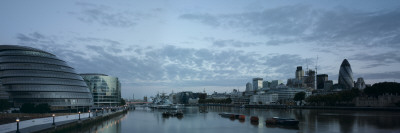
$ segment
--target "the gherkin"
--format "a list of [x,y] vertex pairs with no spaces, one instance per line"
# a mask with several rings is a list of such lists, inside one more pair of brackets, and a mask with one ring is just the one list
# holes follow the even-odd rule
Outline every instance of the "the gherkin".
[[64,110],[78,108],[86,108],[93,105],[92,95],[82,77],[75,73],[74,69],[68,65],[65,61],[58,59],[55,55],[38,49],[28,47],[11,45],[0,45],[0,80],[1,84],[0,89],[1,98],[8,99],[13,102],[15,106],[20,106],[24,103],[32,103],[37,104],[44,103],[48,103],[53,110]]
[[339,74],[338,83],[342,88],[343,89],[352,89],[354,87],[353,76],[352,70],[350,64],[347,59],[344,59],[340,67]]

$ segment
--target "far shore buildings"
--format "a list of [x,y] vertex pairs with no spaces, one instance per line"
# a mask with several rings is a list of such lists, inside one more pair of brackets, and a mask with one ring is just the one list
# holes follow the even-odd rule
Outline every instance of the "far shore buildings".
[[65,61],[61,60],[51,53],[41,50],[29,47],[12,45],[0,45],[0,99],[7,99],[14,104],[15,107],[19,107],[25,103],[29,103],[40,104],[45,103],[49,104],[52,110],[86,110],[93,105],[93,100],[92,95],[82,77],[75,73],[74,68],[70,67]]
[[118,78],[117,77],[109,76],[104,74],[92,73],[86,73],[84,74],[80,74],[86,83],[93,95],[94,108],[95,107],[118,106],[121,102],[121,84]]

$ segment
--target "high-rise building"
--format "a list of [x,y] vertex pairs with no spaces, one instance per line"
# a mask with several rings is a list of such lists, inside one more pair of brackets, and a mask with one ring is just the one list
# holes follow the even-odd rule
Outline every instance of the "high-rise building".
[[322,89],[329,90],[334,89],[334,87],[333,89],[334,85],[332,80],[328,80],[324,82],[324,88]]
[[317,73],[313,70],[310,69],[306,71],[307,76],[304,76],[304,82],[306,86],[306,87],[311,88],[313,88],[314,90],[315,86],[315,73]]
[[302,70],[302,66],[297,66],[297,67],[295,75],[297,77],[294,77],[298,80],[302,80],[304,76],[304,71]]
[[247,92],[253,91],[252,87],[253,89],[253,87],[251,83],[249,81],[246,85],[246,92]]
[[121,84],[117,77],[114,77],[103,74],[89,73],[85,73],[87,74],[81,74],[81,75],[89,88],[93,95],[94,106],[100,107],[105,106],[117,106],[120,104],[121,100]]
[[344,59],[340,67],[339,74],[338,82],[339,86],[343,89],[352,89],[354,86],[353,79],[353,75],[352,70],[350,64],[347,59]]
[[263,81],[263,89],[261,90],[268,90],[269,88],[268,89],[269,83],[268,81]]
[[355,88],[360,89],[361,89],[361,90],[366,88],[366,85],[363,78],[361,77],[360,76],[357,80],[357,82],[355,84]]
[[2,94],[6,94],[8,96],[2,96],[3,98],[7,98],[14,103],[14,106],[20,106],[25,103],[31,103],[38,104],[45,103],[49,104],[52,110],[65,110],[79,108],[87,108],[93,104],[92,94],[90,92],[82,77],[75,73],[74,68],[70,67],[65,61],[61,60],[51,53],[37,49],[29,47],[10,45],[0,45],[0,77]]
[[325,80],[326,81],[328,81],[328,75],[326,74],[320,74],[318,75],[317,76],[317,89],[324,89]]
[[253,91],[257,91],[263,88],[263,78],[253,78]]
[[283,81],[281,80],[272,80],[271,83],[270,88],[273,89],[277,88],[280,84],[283,84]]

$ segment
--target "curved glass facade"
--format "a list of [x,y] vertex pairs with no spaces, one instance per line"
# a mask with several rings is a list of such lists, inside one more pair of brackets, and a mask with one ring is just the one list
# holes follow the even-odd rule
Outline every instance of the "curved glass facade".
[[352,89],[354,87],[353,76],[352,70],[350,65],[348,61],[346,60],[348,59],[344,59],[340,67],[339,74],[338,83],[342,88],[343,89]]
[[121,85],[117,77],[114,77],[102,74],[81,74],[81,75],[89,88],[93,95],[94,106],[102,107],[103,106],[116,106],[120,104],[121,98]]
[[[82,78],[74,72],[74,69],[68,66],[66,62],[59,59],[53,54],[40,50],[28,47],[8,45],[0,45],[0,78],[1,84],[0,89],[0,93],[6,92],[8,98],[13,101],[16,106],[20,106],[24,103],[33,103],[37,104],[44,103],[48,103],[54,110],[63,109],[70,109],[78,107],[88,107],[93,105],[92,95]],[[0,98],[5,98],[4,96]]]

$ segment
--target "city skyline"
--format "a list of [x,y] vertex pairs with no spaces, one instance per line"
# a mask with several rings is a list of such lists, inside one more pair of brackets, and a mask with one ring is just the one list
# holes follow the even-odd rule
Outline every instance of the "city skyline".
[[296,66],[303,66],[304,70],[308,68],[315,69],[316,59],[318,55],[318,74],[329,74],[329,79],[337,83],[341,61],[347,58],[351,65],[354,82],[359,77],[363,77],[366,83],[370,84],[386,81],[398,81],[400,77],[400,56],[399,52],[400,42],[400,22],[398,18],[400,14],[400,2],[396,1],[251,1],[242,2],[222,1],[167,1],[159,2],[137,1],[122,1],[118,2],[96,1],[75,2],[71,1],[2,1],[0,5],[0,16],[4,21],[0,21],[0,45],[19,45],[32,47],[53,53],[59,58],[65,61],[79,73],[102,73],[120,78],[123,98],[130,98],[134,92],[136,97],[151,96],[158,92],[166,92],[191,90],[196,93],[205,90],[209,93],[213,91],[222,92],[234,89],[245,90],[245,84],[255,77],[259,77],[269,81],[274,80],[284,80],[295,77]]

